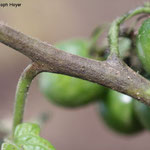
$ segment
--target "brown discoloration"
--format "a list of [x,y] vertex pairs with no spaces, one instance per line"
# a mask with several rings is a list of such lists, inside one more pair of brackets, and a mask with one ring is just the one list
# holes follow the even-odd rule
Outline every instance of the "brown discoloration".
[[93,82],[100,84],[131,96],[144,102],[150,105],[150,94],[146,94],[145,91],[150,88],[150,82],[135,72],[130,68],[121,60],[114,55],[110,57],[105,61],[98,61],[70,54],[63,51],[57,49],[51,45],[32,38],[7,26],[3,24],[0,24],[0,41],[5,44],[20,52],[28,57],[34,62],[38,64],[41,72],[45,71],[68,75],[71,76],[76,77]]

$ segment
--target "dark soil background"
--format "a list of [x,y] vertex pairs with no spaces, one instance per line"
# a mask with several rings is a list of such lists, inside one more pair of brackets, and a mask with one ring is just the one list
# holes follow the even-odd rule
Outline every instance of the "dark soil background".
[[[88,37],[93,29],[98,25],[104,23],[112,22],[113,19],[131,9],[143,4],[142,0],[94,0],[29,0],[9,0],[9,2],[21,2],[23,7],[17,8],[0,8],[0,20],[3,21],[9,25],[22,32],[29,35],[52,44],[62,40],[74,37]],[[51,119],[42,127],[41,135],[50,141],[55,146],[57,150],[114,150],[138,150],[150,148],[150,132],[146,131],[134,136],[122,136],[114,133],[105,126],[97,114],[95,104],[83,108],[70,110],[58,107],[51,104],[43,97],[38,88],[37,79],[32,84],[25,113],[25,118],[28,119],[35,117],[41,112],[47,112],[51,113]],[[14,97],[15,95],[15,90],[18,79],[23,69],[31,62],[28,58],[8,47],[0,43],[0,115],[1,119],[12,117]],[[8,0],[0,0],[0,2],[8,2]]]

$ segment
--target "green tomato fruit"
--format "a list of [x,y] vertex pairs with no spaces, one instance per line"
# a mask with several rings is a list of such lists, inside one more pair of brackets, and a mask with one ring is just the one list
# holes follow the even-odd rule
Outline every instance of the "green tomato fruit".
[[136,117],[134,110],[133,103],[134,100],[130,97],[121,93],[111,90],[110,90],[107,95],[106,99],[105,99],[102,101],[100,101],[100,114],[106,125],[110,127],[112,129],[119,133],[127,134],[131,134],[139,132],[142,128],[140,123],[139,123],[137,118]]
[[141,61],[145,70],[150,74],[150,18],[146,20],[145,20],[139,30],[139,33],[138,34],[136,43],[137,51],[139,58]]
[[136,100],[135,102],[134,100],[134,105],[135,111],[139,120],[143,126],[144,127],[149,130],[150,130],[150,107],[145,104],[140,102]]
[[[42,73],[40,76],[39,82],[40,88],[42,92],[50,101],[54,103],[62,106],[71,107],[75,107],[87,104],[92,101],[98,99],[103,92],[103,87],[97,84],[87,81],[72,77],[64,75],[49,73]],[[78,55],[84,57],[89,57],[89,54],[88,49],[90,45],[88,40],[79,39],[75,40],[76,39],[72,40],[71,40],[60,43],[56,45],[56,47],[67,52]]]

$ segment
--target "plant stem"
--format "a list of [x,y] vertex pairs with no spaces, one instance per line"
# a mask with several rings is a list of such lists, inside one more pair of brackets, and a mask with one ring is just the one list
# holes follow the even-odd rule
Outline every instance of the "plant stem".
[[119,56],[118,40],[119,32],[120,24],[125,23],[123,22],[131,18],[136,15],[143,13],[150,13],[150,7],[146,6],[142,7],[139,7],[134,10],[130,11],[124,15],[116,19],[115,19],[111,25],[109,32],[108,39],[109,39],[110,51],[110,55],[115,54],[118,56]]
[[40,67],[39,68],[38,64],[34,63],[29,65],[28,65],[26,69],[25,69],[21,75],[19,80],[18,83],[16,91],[15,101],[14,112],[13,124],[12,131],[13,136],[14,136],[14,132],[17,125],[21,123],[22,123],[24,111],[26,99],[30,85],[35,76],[41,72]]

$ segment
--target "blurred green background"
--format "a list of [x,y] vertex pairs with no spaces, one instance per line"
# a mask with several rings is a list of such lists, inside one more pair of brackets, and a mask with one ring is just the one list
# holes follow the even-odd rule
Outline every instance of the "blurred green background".
[[[110,0],[39,0],[0,0],[0,3],[5,2],[21,2],[23,7],[15,8],[10,7],[6,8],[0,8],[0,20],[5,23],[22,32],[46,42],[53,44],[62,40],[74,37],[88,37],[93,29],[99,24],[111,22],[115,18],[131,9],[143,4],[144,0]],[[31,87],[27,105],[25,112],[25,118],[28,119],[35,117],[41,112],[47,112],[52,113],[52,117],[50,119],[43,127],[41,135],[50,141],[55,146],[57,150],[74,150],[78,149],[93,150],[101,150],[105,149],[112,150],[131,150],[135,149],[138,150],[150,148],[149,137],[150,139],[150,132],[143,132],[140,134],[130,137],[124,137],[116,134],[109,130],[100,120],[95,109],[96,105],[90,105],[86,107],[78,109],[65,109],[49,104],[42,95],[39,90],[37,84],[37,78],[33,83]],[[10,48],[0,43],[0,115],[1,119],[5,118],[12,117],[14,97],[16,85],[19,77],[24,68],[30,63],[30,60],[26,57]]]

